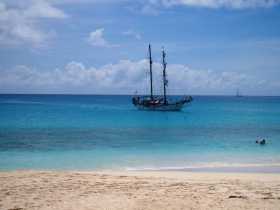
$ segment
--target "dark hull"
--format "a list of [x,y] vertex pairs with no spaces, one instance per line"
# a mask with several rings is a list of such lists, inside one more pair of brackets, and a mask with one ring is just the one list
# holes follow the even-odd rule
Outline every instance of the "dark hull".
[[176,102],[168,103],[163,103],[163,102],[158,100],[142,99],[139,97],[134,97],[133,99],[133,103],[139,110],[154,111],[181,111],[186,105],[192,101],[192,98],[190,97],[180,100]]

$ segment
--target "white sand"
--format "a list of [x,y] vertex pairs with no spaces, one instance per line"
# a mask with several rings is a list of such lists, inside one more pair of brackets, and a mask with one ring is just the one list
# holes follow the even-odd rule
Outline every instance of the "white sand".
[[185,209],[280,209],[280,174],[244,174],[222,173],[201,173],[179,172],[91,172],[27,171],[15,171],[13,172],[0,172],[0,209],[12,210],[27,209],[40,209],[75,210],[89,209],[108,210],[130,210]]

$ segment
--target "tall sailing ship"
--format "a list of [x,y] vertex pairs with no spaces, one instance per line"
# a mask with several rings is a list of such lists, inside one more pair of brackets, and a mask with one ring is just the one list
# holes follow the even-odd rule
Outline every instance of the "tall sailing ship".
[[151,46],[149,43],[149,52],[150,82],[150,95],[148,96],[134,96],[132,99],[132,103],[140,110],[162,111],[181,111],[185,105],[191,102],[192,101],[192,97],[190,96],[186,96],[178,100],[174,101],[170,99],[167,98],[166,91],[168,84],[168,82],[166,72],[166,68],[167,64],[165,60],[166,54],[163,48],[162,53],[162,63],[163,69],[162,73],[163,81],[163,96],[158,96],[154,95],[153,90],[153,78],[152,63]]
[[239,91],[239,89],[237,89],[236,93],[236,97],[242,97],[242,96]]

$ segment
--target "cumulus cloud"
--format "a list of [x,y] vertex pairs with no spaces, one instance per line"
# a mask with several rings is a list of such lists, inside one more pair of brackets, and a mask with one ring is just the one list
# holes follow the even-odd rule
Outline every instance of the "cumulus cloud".
[[104,28],[99,28],[94,31],[90,32],[89,36],[87,40],[92,46],[99,47],[117,47],[118,45],[111,44],[106,40],[105,39],[103,34],[104,30]]
[[29,1],[22,5],[18,3],[18,6],[9,7],[4,3],[0,3],[0,44],[20,44],[25,43],[30,44],[33,46],[39,46],[43,45],[46,40],[52,35],[52,32],[46,32],[40,28],[39,23],[43,18],[62,19],[68,17],[63,11],[55,7],[47,1],[42,0],[34,1]]
[[24,15],[29,18],[66,18],[67,16],[63,11],[55,7],[47,1],[41,0],[37,1],[32,1],[32,4],[26,9],[23,12]]
[[218,8],[223,7],[237,9],[248,8],[267,7],[271,7],[280,4],[280,0],[150,0],[148,1],[152,4],[160,4],[166,7],[168,7],[178,5],[192,6],[199,7]]
[[179,7],[192,7],[205,8],[214,9],[225,8],[237,10],[245,9],[264,8],[269,8],[275,6],[280,5],[280,0],[144,0],[142,1],[136,1],[133,3],[129,4],[128,9],[134,13],[138,13],[146,15],[156,15],[160,14],[163,9],[168,9],[176,6]]
[[[27,93],[31,92],[44,93],[65,93],[120,94],[133,94],[136,90],[140,93],[148,93],[149,89],[148,70],[148,60],[133,61],[129,60],[122,60],[117,63],[105,65],[98,68],[94,67],[87,67],[83,64],[78,62],[71,62],[66,64],[64,68],[46,71],[33,69],[26,66],[17,66],[12,69],[0,71],[0,91],[3,93],[13,92],[18,93],[23,92]],[[201,70],[193,69],[181,64],[170,64],[168,67],[168,77],[169,81],[168,94],[184,94],[188,93],[195,94],[229,94],[234,93],[237,88],[246,89],[251,89],[255,91],[259,89],[263,90],[269,86],[269,84],[274,84],[275,88],[280,83],[270,83],[262,78],[262,82],[253,76],[226,71],[222,72],[217,72],[209,70]],[[160,94],[162,90],[162,67],[160,63],[154,63],[154,81],[156,93]]]

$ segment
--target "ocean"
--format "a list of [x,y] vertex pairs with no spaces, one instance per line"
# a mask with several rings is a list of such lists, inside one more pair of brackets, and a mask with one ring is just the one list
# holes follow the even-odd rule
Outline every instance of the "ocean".
[[[0,170],[37,169],[58,170],[201,170],[205,169],[212,170],[225,168],[238,170],[242,167],[245,171],[257,167],[261,170],[268,168],[272,171],[280,172],[280,97],[241,97],[219,96],[194,96],[194,101],[180,112],[163,112],[139,111],[131,104],[131,96],[115,95],[0,95]],[[262,146],[254,142],[261,138],[266,138],[267,144]]]

